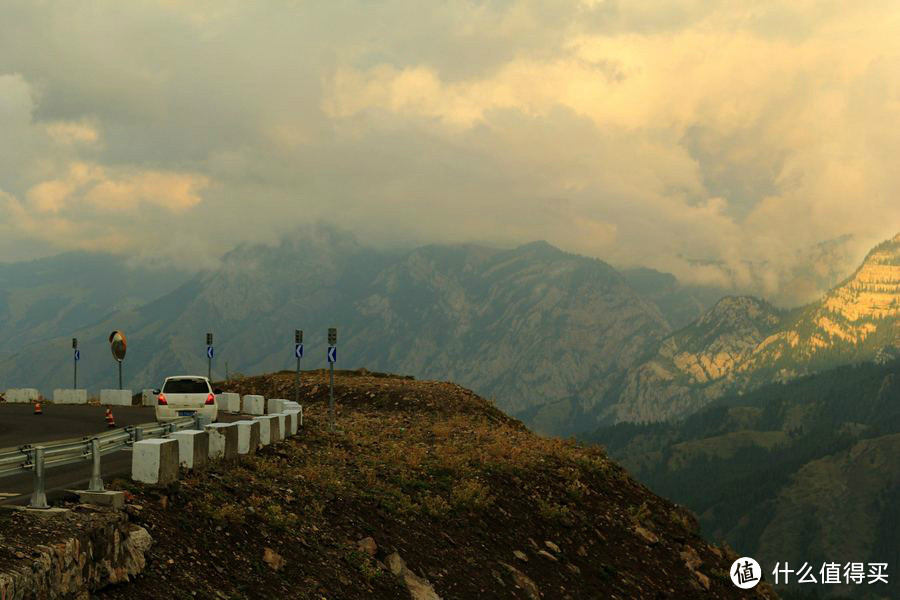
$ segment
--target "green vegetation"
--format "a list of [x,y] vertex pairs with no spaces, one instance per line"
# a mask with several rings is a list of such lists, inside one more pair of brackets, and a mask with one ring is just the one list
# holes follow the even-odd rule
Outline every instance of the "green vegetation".
[[[624,423],[598,430],[586,438],[601,444],[631,472],[658,493],[695,511],[708,538],[726,541],[740,553],[773,562],[842,560],[899,561],[896,533],[900,522],[900,371],[900,360],[886,364],[866,363],[838,368],[783,384],[772,384],[744,395],[726,398],[679,422],[646,424]],[[896,579],[884,594],[897,593]]]

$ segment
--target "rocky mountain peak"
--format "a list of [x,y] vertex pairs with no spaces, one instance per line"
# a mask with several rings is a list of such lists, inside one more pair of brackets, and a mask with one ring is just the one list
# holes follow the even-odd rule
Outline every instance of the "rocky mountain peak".
[[724,323],[738,326],[750,321],[764,320],[773,324],[778,322],[777,309],[762,299],[751,296],[728,296],[723,298],[699,318],[696,324],[701,327],[716,324]]
[[[831,313],[850,323],[857,323],[862,321],[900,316],[900,233],[892,239],[876,246],[868,255],[858,270],[847,280],[828,294],[823,303],[823,313]],[[845,337],[846,331],[840,331],[839,325],[827,321],[827,315],[823,314],[820,318],[819,326],[838,337]]]

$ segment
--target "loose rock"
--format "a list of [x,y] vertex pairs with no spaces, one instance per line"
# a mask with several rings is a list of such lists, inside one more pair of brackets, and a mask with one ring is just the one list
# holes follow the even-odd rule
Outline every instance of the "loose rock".
[[277,572],[284,568],[285,564],[284,558],[276,552],[270,548],[264,548],[263,561],[273,570]]
[[375,541],[372,537],[367,537],[358,541],[357,544],[360,550],[366,554],[372,557],[376,556],[377,549],[377,545]]

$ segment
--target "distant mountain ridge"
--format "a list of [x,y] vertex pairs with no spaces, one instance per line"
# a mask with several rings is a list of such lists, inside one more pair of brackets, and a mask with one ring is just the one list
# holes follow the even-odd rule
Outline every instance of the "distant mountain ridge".
[[80,384],[94,389],[116,385],[116,370],[105,341],[111,329],[124,329],[130,344],[124,367],[126,384],[134,389],[157,386],[162,377],[173,372],[206,372],[205,332],[215,334],[214,376],[225,377],[225,371],[255,373],[291,367],[294,328],[306,330],[304,369],[325,366],[324,333],[329,326],[339,326],[340,366],[400,371],[431,379],[453,379],[495,400],[498,406],[542,433],[565,434],[590,430],[603,423],[668,419],[687,415],[723,395],[858,360],[889,360],[897,346],[897,290],[900,285],[900,235],[872,251],[858,271],[816,304],[785,311],[754,297],[725,297],[716,289],[682,285],[673,276],[646,268],[619,271],[601,260],[566,253],[542,241],[506,250],[474,245],[430,245],[406,251],[377,251],[334,227],[305,228],[273,245],[241,245],[225,255],[216,269],[193,274],[131,267],[121,259],[78,254],[0,267],[0,387],[38,386],[46,393],[71,383],[71,336],[81,339]]
[[189,273],[170,267],[156,267],[133,264],[123,257],[108,254],[85,252],[68,252],[52,257],[13,263],[0,263],[0,352],[16,351],[29,344],[59,336],[62,332],[74,330],[101,319],[113,312],[140,306],[177,288],[189,278]]
[[726,393],[745,391],[772,381],[782,381],[844,364],[870,360],[887,360],[898,353],[900,346],[900,239],[900,235],[873,248],[856,272],[816,302],[794,310],[782,311],[759,299],[748,297],[722,299],[697,321],[663,339],[653,357],[629,371],[617,402],[607,409],[604,418],[609,421],[654,421],[684,416]]
[[[543,433],[575,431],[612,398],[623,374],[641,361],[672,328],[653,299],[640,295],[618,271],[602,261],[566,253],[542,241],[506,250],[471,245],[423,247],[404,252],[379,252],[359,244],[353,237],[329,227],[310,228],[273,246],[240,246],[224,256],[218,269],[201,273],[146,304],[103,313],[52,339],[27,344],[0,360],[0,387],[38,386],[46,393],[71,381],[70,336],[82,339],[81,385],[97,388],[115,384],[115,368],[105,340],[112,328],[125,330],[130,345],[124,365],[126,384],[136,389],[157,385],[163,376],[176,372],[206,372],[205,332],[214,332],[216,353],[213,376],[224,377],[226,360],[231,372],[258,373],[292,366],[293,329],[304,328],[307,353],[302,362],[304,369],[325,366],[324,334],[328,326],[339,327],[339,366],[407,372],[425,378],[458,381],[490,397],[509,414],[522,416]],[[666,295],[677,302],[680,290],[669,283]]]

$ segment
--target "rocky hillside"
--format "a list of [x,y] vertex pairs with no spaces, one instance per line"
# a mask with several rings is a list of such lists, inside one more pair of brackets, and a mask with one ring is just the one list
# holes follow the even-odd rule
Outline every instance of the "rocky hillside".
[[[729,550],[710,545],[699,536],[693,516],[647,490],[597,449],[536,436],[474,394],[458,385],[342,371],[336,375],[337,430],[330,434],[326,425],[326,374],[305,374],[301,395],[306,417],[303,434],[229,469],[218,467],[166,489],[154,490],[119,482],[131,492],[129,512],[155,539],[145,572],[131,583],[106,589],[98,598],[149,599],[184,597],[188,589],[201,598],[524,598],[775,598],[765,583],[750,593],[735,589],[726,573],[736,556]],[[232,390],[292,398],[293,373],[233,381]]]
[[842,362],[873,359],[886,349],[894,350],[900,347],[900,235],[875,247],[854,274],[843,283],[832,290],[819,302],[805,309],[783,329],[763,340],[752,356],[739,370],[749,372],[773,368],[788,377],[818,368],[825,368]]
[[778,329],[784,318],[782,312],[762,300],[746,297],[725,297],[693,323],[662,340],[654,357],[628,372],[619,401],[608,408],[605,413],[606,419],[616,421],[657,421],[682,416],[728,391],[736,384],[735,369],[753,356],[760,343]]
[[747,298],[724,298],[696,322],[662,340],[654,356],[629,372],[617,403],[606,411],[605,419],[616,421],[660,420],[686,415],[725,393],[746,391],[773,381],[783,381],[840,365],[869,360],[887,360],[900,352],[900,239],[899,235],[875,247],[854,274],[815,303],[793,311],[781,312],[759,299]]
[[[740,396],[727,397],[681,421],[640,425],[623,423],[596,431],[590,438],[605,445],[610,454],[655,491],[686,505],[698,514],[703,529],[712,539],[723,539],[760,561],[764,568],[786,560],[790,564],[861,561],[898,563],[900,554],[897,536],[900,510],[900,360],[879,365],[871,363],[843,367],[779,384],[772,384]],[[863,590],[849,586],[835,590],[855,597],[894,598],[900,593],[897,580],[890,587]]]
[[225,256],[219,269],[199,275],[158,299],[136,308],[106,314],[54,340],[27,345],[0,363],[0,387],[43,386],[45,394],[71,380],[69,338],[76,334],[82,341],[81,381],[92,388],[114,385],[117,374],[105,340],[112,329],[125,330],[130,344],[124,366],[126,387],[157,387],[163,376],[183,372],[206,372],[205,332],[214,331],[217,353],[213,374],[224,378],[226,361],[232,372],[266,372],[288,367],[293,363],[293,330],[300,327],[306,331],[306,368],[324,366],[326,327],[339,326],[340,365],[407,372],[425,378],[452,379],[493,398],[504,411],[522,418],[543,432],[569,432],[610,401],[625,371],[641,362],[671,329],[655,302],[642,298],[617,271],[602,261],[568,254],[542,242],[507,250],[467,246],[429,246],[394,254],[374,251],[341,232],[322,227],[271,246],[243,246]]

